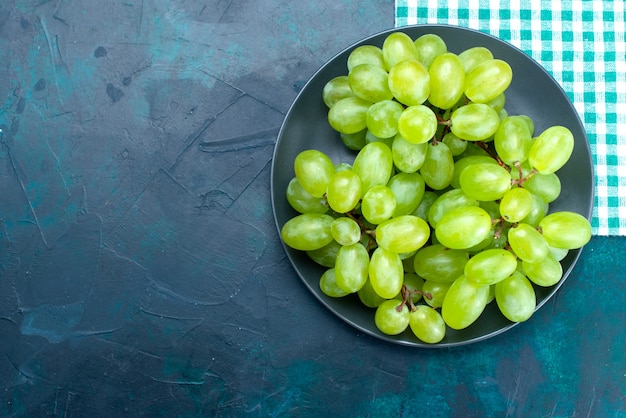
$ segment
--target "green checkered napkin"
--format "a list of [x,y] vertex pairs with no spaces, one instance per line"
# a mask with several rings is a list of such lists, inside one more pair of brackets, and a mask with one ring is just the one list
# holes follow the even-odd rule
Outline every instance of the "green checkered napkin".
[[584,124],[591,144],[596,173],[596,193],[592,224],[595,235],[626,235],[626,77],[625,28],[626,17],[623,0],[575,0],[571,1],[549,0],[514,1],[508,0],[455,0],[444,2],[433,0],[396,0],[396,26],[431,23],[448,24],[468,27],[489,33],[513,44],[534,58],[560,83],[572,101]]

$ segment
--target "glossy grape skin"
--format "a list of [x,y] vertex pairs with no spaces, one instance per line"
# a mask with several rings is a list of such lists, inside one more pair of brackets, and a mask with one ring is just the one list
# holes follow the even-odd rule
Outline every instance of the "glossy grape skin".
[[531,209],[529,213],[521,222],[528,224],[534,227],[537,227],[539,223],[545,216],[549,210],[549,204],[542,199],[538,196],[532,193],[533,203]]
[[360,64],[350,70],[348,76],[348,80],[352,91],[354,95],[366,101],[373,103],[385,100],[391,100],[393,96],[388,83],[388,74],[386,70],[375,65],[369,64]]
[[436,228],[438,222],[448,210],[456,207],[471,206],[478,206],[478,201],[469,197],[460,189],[451,189],[439,195],[439,196],[432,204],[428,212],[428,223],[434,228]]
[[528,262],[535,263],[541,262],[549,253],[549,247],[547,242],[541,233],[540,233],[533,227],[525,223],[519,223],[508,230],[508,239],[510,247],[520,259]]
[[430,108],[424,105],[416,105],[405,108],[398,120],[398,131],[403,138],[410,142],[417,144],[423,143],[429,141],[435,134],[437,127],[437,121],[436,116]]
[[474,67],[466,76],[466,83],[465,94],[473,103],[487,103],[495,98],[506,90],[512,81],[512,69],[508,63],[499,59],[489,59],[483,61]]
[[552,126],[543,131],[533,142],[529,154],[529,164],[541,174],[547,174],[556,172],[570,159],[574,146],[574,136],[568,128],[561,126]]
[[465,266],[464,273],[467,279],[474,284],[479,285],[492,285],[504,279],[513,273],[517,268],[517,261],[515,256],[509,251],[502,249],[489,249],[478,253],[471,258]]
[[348,134],[354,134],[367,128],[366,116],[368,110],[372,103],[355,96],[347,97],[338,101],[329,109],[328,116],[328,122],[333,129],[341,133]]
[[385,69],[385,64],[383,56],[382,49],[373,45],[361,45],[352,50],[347,59],[347,66],[348,72],[359,64],[370,64]]
[[328,204],[332,210],[338,213],[345,213],[351,211],[358,203],[361,197],[361,181],[358,175],[353,170],[345,170],[334,173],[329,182],[327,187],[326,198]]
[[398,253],[408,253],[416,250],[422,247],[427,241],[430,236],[430,229],[427,223],[422,219],[412,215],[402,215],[391,219],[382,223],[376,227],[375,234],[378,245],[390,251]]
[[381,223],[391,218],[396,208],[396,200],[393,192],[389,187],[381,185],[377,185],[370,188],[363,197],[361,204],[361,211],[365,219],[370,223],[376,225]]
[[561,181],[556,173],[543,174],[537,173],[532,176],[525,181],[522,186],[524,189],[528,190],[541,198],[545,203],[550,203],[557,199],[561,192]]
[[[337,242],[333,239],[330,243],[320,248],[314,250],[310,250],[306,252],[309,257],[316,263],[329,268],[334,268],[336,261],[337,254],[342,245]],[[331,233],[332,236],[332,230]]]
[[288,220],[281,229],[281,236],[285,244],[294,249],[305,251],[315,250],[323,247],[332,241],[331,225],[334,220],[331,216],[324,214],[307,213],[298,215]]
[[286,198],[291,207],[300,213],[326,213],[328,210],[328,205],[325,198],[314,197],[303,188],[295,177],[289,182],[286,191]]
[[320,278],[319,285],[322,292],[326,295],[330,297],[337,298],[345,296],[349,294],[338,286],[336,282],[335,272],[334,268],[330,268],[324,272]]
[[448,146],[453,156],[458,156],[462,154],[467,148],[468,142],[459,138],[451,132],[449,132],[443,137],[442,142]]
[[500,199],[511,189],[511,178],[509,172],[498,165],[483,163],[470,165],[463,170],[460,176],[459,180],[461,188],[467,196],[480,201],[491,201]]
[[334,165],[330,158],[325,154],[318,150],[310,149],[301,152],[297,155],[294,161],[294,167],[295,175],[300,185],[313,197],[320,198],[326,193],[327,186],[335,170]]
[[393,192],[396,202],[396,206],[392,216],[410,215],[418,206],[422,199],[425,189],[425,183],[420,174],[418,173],[398,173],[391,178],[387,185],[388,188]]
[[366,115],[366,122],[368,130],[374,135],[381,138],[387,138],[395,136],[398,132],[398,120],[404,109],[400,103],[392,100],[382,100],[370,106]]
[[424,279],[420,277],[414,273],[410,273],[405,271],[404,276],[403,286],[409,291],[413,292],[412,297],[412,302],[415,303],[419,302],[422,298],[421,292],[423,288],[424,283]]
[[353,164],[353,171],[358,175],[361,180],[361,197],[372,187],[378,185],[386,185],[391,176],[393,165],[393,158],[391,150],[386,144],[379,142],[374,142],[366,145],[357,155]]
[[430,306],[434,308],[440,308],[443,304],[446,295],[453,282],[437,282],[426,279],[422,287],[422,291],[424,292],[424,301]]
[[465,72],[461,61],[456,54],[446,52],[436,57],[429,67],[430,83],[430,93],[428,100],[432,105],[442,109],[450,109],[460,100],[464,92],[465,82]]
[[337,285],[346,292],[353,293],[357,292],[365,283],[368,278],[369,259],[370,259],[368,252],[361,243],[357,243],[350,245],[341,247],[338,251],[335,266],[335,274]]
[[347,75],[342,75],[334,78],[328,81],[325,85],[322,92],[322,97],[325,104],[329,109],[336,103],[341,99],[354,96],[349,84]]
[[591,238],[592,232],[591,226],[588,220],[580,214],[569,211],[560,211],[549,214],[540,221],[538,226],[543,236],[551,247],[567,249],[569,250],[573,249],[580,248],[589,242]]
[[522,322],[528,320],[532,315],[536,308],[536,295],[531,283],[521,272],[514,272],[511,276],[495,284],[495,297],[497,305],[504,316],[512,322]]
[[361,238],[361,229],[356,221],[348,217],[340,217],[335,219],[331,225],[331,233],[335,241],[342,245],[350,245],[359,242]]
[[523,188],[513,188],[506,192],[502,198],[499,206],[500,214],[507,222],[514,223],[519,222],[525,218],[531,211],[533,203],[533,198],[531,192]]
[[418,56],[414,41],[405,33],[397,31],[388,35],[383,42],[382,50],[386,68],[388,70],[398,63],[407,60],[417,60]]
[[466,49],[459,54],[459,58],[463,64],[464,69],[466,74],[470,72],[479,64],[486,60],[493,59],[493,55],[491,51],[487,48],[482,46],[477,46]]
[[351,150],[358,151],[362,149],[366,145],[366,141],[365,139],[367,131],[367,128],[366,128],[354,133],[349,134],[340,132],[340,138],[342,142],[347,148]]
[[408,141],[398,134],[394,138],[392,145],[392,156],[394,164],[398,170],[407,173],[413,173],[419,170],[425,160],[428,143],[415,144]]
[[357,294],[361,303],[370,308],[377,308],[381,304],[387,299],[380,296],[376,292],[372,286],[371,281],[368,279],[365,283],[362,288],[357,291]]
[[491,218],[485,210],[476,206],[468,206],[454,208],[450,210],[441,218],[435,231],[435,236],[440,243],[445,246],[452,249],[466,249],[478,244],[485,239],[490,232],[492,225]]
[[454,160],[449,148],[445,143],[441,142],[435,143],[429,142],[426,155],[424,162],[420,168],[420,173],[427,186],[435,190],[442,190],[449,186],[454,176]]
[[376,327],[383,333],[389,335],[397,335],[406,330],[409,324],[409,320],[410,316],[408,307],[395,299],[390,299],[381,303],[376,310],[374,320]]
[[454,174],[450,184],[453,188],[457,189],[461,188],[460,181],[460,176],[464,169],[469,166],[473,164],[482,163],[493,164],[497,164],[497,161],[493,158],[487,155],[467,155],[469,156],[464,156],[457,159],[454,164]]
[[449,327],[457,330],[464,329],[476,321],[483,311],[489,298],[490,291],[489,286],[484,286],[476,285],[469,281],[464,275],[453,282],[448,291],[443,302],[441,313],[445,322]]
[[440,313],[429,306],[425,305],[418,305],[415,310],[410,313],[409,326],[412,331],[417,338],[425,343],[434,344],[441,342],[445,336],[446,330],[446,325]]
[[428,33],[418,37],[414,42],[415,47],[420,61],[427,68],[429,68],[437,57],[447,52],[447,46],[444,40],[438,35],[432,33]]
[[470,103],[455,110],[452,114],[450,119],[451,125],[451,131],[459,138],[469,141],[482,141],[494,135],[498,128],[500,123],[500,117],[497,111],[486,104]]
[[389,70],[388,77],[389,88],[396,100],[401,103],[407,106],[415,106],[424,104],[430,93],[430,76],[426,67],[416,60],[406,60],[396,64]]
[[388,251],[383,248],[379,247],[372,254],[369,265],[369,280],[373,288],[377,294],[385,298],[390,299],[397,295],[400,291],[402,287],[404,279],[404,272],[402,262],[398,254],[394,252]]
[[452,282],[463,274],[465,266],[469,259],[469,252],[462,250],[456,250],[447,248],[440,244],[434,244],[422,248],[417,252],[414,258],[414,268],[417,275],[431,282],[448,283]]
[[535,263],[531,263],[526,261],[522,261],[522,267],[525,274],[529,280],[538,285],[544,287],[552,286],[559,282],[563,274],[562,265],[550,253],[546,257],[539,262]]
[[494,145],[497,153],[501,160],[507,164],[511,165],[517,162],[521,163],[525,162],[528,158],[530,150],[533,140],[527,123],[521,116],[509,116],[501,121],[499,126],[494,135]]

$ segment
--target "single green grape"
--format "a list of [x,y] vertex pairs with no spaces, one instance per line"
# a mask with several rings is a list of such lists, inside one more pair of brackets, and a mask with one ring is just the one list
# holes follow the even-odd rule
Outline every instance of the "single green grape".
[[347,67],[348,71],[361,64],[371,64],[385,69],[385,64],[383,56],[382,49],[373,45],[360,45],[350,52],[347,61]]
[[550,203],[557,199],[561,192],[561,182],[557,174],[555,173],[544,174],[536,173],[523,182],[522,187],[540,197],[545,203]]
[[480,252],[472,257],[470,259],[465,266],[464,273],[467,279],[474,284],[479,285],[492,285],[504,279],[512,274],[517,268],[517,259],[511,252],[504,249],[489,249]]
[[428,33],[418,37],[414,42],[418,57],[421,63],[427,68],[431,66],[431,65],[437,57],[447,52],[447,46],[444,40],[438,35],[432,33]]
[[360,243],[356,243],[351,245],[341,247],[338,251],[335,266],[335,275],[337,285],[346,292],[353,293],[357,292],[365,283],[368,278],[368,270],[370,257],[365,247]]
[[425,343],[434,344],[441,342],[445,336],[446,326],[444,321],[440,313],[431,307],[426,305],[418,305],[415,310],[410,313],[409,322],[409,327],[417,338]]
[[329,297],[338,298],[348,295],[349,293],[340,288],[336,283],[335,270],[334,268],[330,268],[324,272],[320,278],[319,285],[322,292]]
[[393,158],[391,150],[387,145],[381,142],[373,142],[366,145],[356,156],[353,165],[353,170],[359,177],[361,181],[361,196],[364,196],[367,191],[372,187],[378,185],[386,185],[391,177],[393,166]]
[[469,197],[460,189],[451,189],[441,194],[431,206],[428,212],[428,220],[430,225],[434,228],[436,228],[438,222],[444,215],[447,211],[455,207],[472,206],[478,206],[478,200]]
[[328,210],[328,205],[326,199],[317,197],[314,197],[301,186],[296,177],[294,177],[290,181],[286,190],[286,198],[291,207],[300,213],[326,213]]
[[437,282],[426,279],[422,287],[422,291],[424,296],[424,300],[430,307],[435,308],[441,308],[446,295],[453,282]]
[[[342,245],[333,239],[330,243],[320,248],[314,250],[310,250],[306,252],[309,257],[315,262],[320,265],[330,268],[334,268],[336,261],[337,254]],[[332,236],[332,230],[331,233]]]
[[426,221],[418,217],[411,215],[404,215],[392,218],[382,223],[376,227],[375,232],[376,240],[379,246],[393,252],[400,253],[408,253],[419,249],[425,244],[430,236],[430,229]]
[[394,138],[391,149],[392,149],[392,153],[393,163],[399,171],[407,173],[413,173],[419,170],[425,160],[428,143],[415,144],[406,140],[398,133]]
[[281,229],[281,236],[284,243],[293,249],[305,251],[315,250],[321,248],[330,243],[333,239],[331,231],[331,225],[334,220],[334,218],[326,214],[310,213],[304,213],[296,216],[288,220]]
[[425,159],[419,171],[427,186],[434,190],[443,190],[449,186],[454,176],[454,159],[450,150],[446,144],[442,142],[429,142],[428,145]]
[[441,310],[442,317],[447,325],[451,328],[458,330],[466,328],[477,320],[485,308],[489,298],[490,288],[488,285],[476,285],[469,281],[464,275],[453,282],[446,294]]
[[504,316],[512,322],[522,322],[528,320],[534,312],[536,307],[536,295],[531,283],[522,273],[516,271],[509,277],[495,284],[495,297],[497,305]]
[[366,144],[366,139],[365,141],[366,133],[368,132],[367,128],[362,130],[354,133],[349,134],[340,132],[340,138],[342,142],[347,148],[351,150],[358,151],[362,149]]
[[365,139],[365,143],[368,144],[372,142],[381,142],[388,146],[390,149],[392,145],[395,137],[396,136],[386,137],[380,137],[375,135],[368,129],[366,132]]
[[329,109],[328,116],[328,121],[331,127],[340,133],[347,134],[354,134],[367,128],[366,119],[367,111],[372,103],[355,96],[347,97],[338,101]]
[[515,253],[519,259],[533,263],[541,262],[549,253],[549,247],[547,242],[543,235],[537,231],[534,227],[525,223],[519,223],[511,227],[508,232],[508,239],[510,247]]
[[522,261],[522,267],[523,271],[529,280],[538,285],[544,287],[548,287],[554,285],[559,282],[562,277],[563,272],[561,263],[554,258],[551,253],[549,254],[539,262],[533,263],[525,261]]
[[408,141],[417,144],[427,142],[432,138],[436,132],[438,124],[436,116],[430,108],[424,105],[414,105],[404,109],[399,118],[397,128],[401,136]]
[[[453,188],[457,189],[461,188],[460,181],[460,176],[464,169],[472,164],[483,163],[498,165],[497,161],[493,158],[485,154],[481,155],[472,155],[462,156],[457,158],[454,164],[454,174],[450,184]],[[475,145],[470,143],[468,146],[473,146]]]
[[502,161],[509,165],[511,165],[517,162],[521,163],[525,162],[528,158],[530,150],[533,140],[527,124],[526,120],[519,116],[510,116],[503,119],[495,133],[494,138],[494,144],[496,152]]
[[476,65],[466,76],[466,83],[465,94],[473,103],[486,103],[492,100],[505,91],[509,86],[512,80],[512,70],[509,64],[505,61],[498,59],[487,59]]
[[328,204],[332,210],[338,213],[346,213],[354,209],[361,197],[361,181],[358,175],[352,170],[342,170],[334,173],[329,182],[327,187],[326,198]]
[[450,120],[451,125],[450,129],[459,138],[469,141],[481,141],[487,139],[495,134],[500,124],[500,117],[497,111],[486,104],[474,103],[470,103],[453,111]]
[[384,249],[379,246],[372,254],[369,265],[369,280],[376,293],[381,296],[388,299],[394,298],[400,291],[402,287],[404,279],[404,271],[402,262],[398,254]]
[[530,165],[540,173],[545,174],[553,173],[559,170],[569,159],[573,151],[574,145],[574,136],[568,128],[561,126],[552,126],[541,133],[533,142],[529,154],[529,159]]
[[462,154],[467,148],[468,142],[459,138],[451,132],[447,132],[443,137],[442,142],[447,145],[451,152],[454,157],[458,156]]
[[392,100],[382,100],[370,106],[366,115],[366,122],[368,130],[374,135],[381,138],[387,138],[394,137],[398,132],[398,121],[404,109],[400,103]]
[[418,206],[421,201],[425,191],[425,183],[420,174],[418,173],[405,173],[401,172],[391,177],[387,185],[387,186],[393,193],[396,202],[396,206],[392,216],[410,215]]
[[530,213],[533,203],[532,193],[523,188],[513,188],[506,192],[501,199],[499,207],[500,211],[500,214],[507,222],[514,223],[522,221]]
[[423,195],[421,200],[418,206],[412,213],[412,215],[416,216],[428,222],[428,214],[430,209],[432,205],[438,198],[439,194],[433,191],[426,190]]
[[531,209],[529,213],[521,222],[528,224],[534,227],[538,226],[540,221],[545,217],[549,210],[549,204],[545,202],[542,198],[535,194],[531,192],[533,201]]
[[473,70],[477,65],[483,62],[494,58],[492,53],[487,47],[477,46],[466,49],[459,54],[459,58],[463,64],[465,73],[467,74]]
[[500,199],[511,189],[511,177],[508,171],[501,166],[487,163],[479,163],[467,166],[461,174],[459,180],[461,188],[467,196],[480,201],[491,201]]
[[568,250],[580,248],[589,242],[591,238],[592,232],[591,226],[588,220],[580,214],[569,211],[560,211],[549,214],[540,221],[538,226],[544,238],[551,247],[568,249]]
[[467,206],[465,207],[458,207],[450,209],[439,221],[435,233],[437,240],[443,245],[452,249],[466,249],[476,245],[485,239],[490,232],[492,227],[492,223],[491,218],[485,210],[476,206]]
[[342,245],[350,245],[359,242],[361,238],[361,228],[355,220],[348,217],[340,217],[335,219],[331,225],[331,233],[335,241]]
[[358,298],[364,305],[370,308],[376,308],[382,304],[386,299],[377,294],[371,284],[370,280],[368,278],[362,288],[357,291]]
[[469,258],[469,252],[462,250],[456,250],[447,248],[440,244],[434,244],[422,248],[415,253],[414,262],[415,273],[429,282],[448,283],[452,282],[463,274],[465,266],[468,262]]
[[329,80],[325,85],[323,89],[322,94],[323,100],[326,106],[330,109],[335,103],[344,98],[350,97],[354,96],[349,84],[347,75],[340,75]]
[[375,103],[384,100],[391,100],[393,96],[388,83],[388,74],[386,70],[375,65],[369,64],[359,64],[350,70],[348,74],[348,80],[352,91],[354,95],[368,102]]
[[296,157],[294,161],[294,167],[295,175],[300,185],[313,197],[321,198],[326,192],[327,185],[335,171],[334,165],[330,158],[321,151],[311,149],[300,152]]
[[401,103],[407,106],[415,106],[424,104],[430,93],[430,76],[426,67],[416,60],[406,60],[397,63],[389,69],[388,78],[389,88],[396,100]]
[[405,331],[409,324],[409,320],[410,316],[408,307],[395,299],[390,299],[381,303],[376,309],[374,320],[376,327],[383,333],[389,335],[397,335]]
[[459,101],[464,93],[465,81],[465,72],[461,61],[455,53],[446,52],[437,56],[429,67],[430,83],[430,93],[428,100],[432,105],[442,109],[450,109]]
[[387,36],[383,42],[382,51],[386,69],[389,70],[398,63],[407,60],[417,60],[418,56],[414,41],[405,33],[398,31],[397,32],[393,32]]
[[374,225],[377,225],[391,218],[396,208],[396,200],[393,192],[389,187],[381,185],[377,185],[370,188],[365,194],[362,199],[361,206],[361,211],[365,219],[370,223]]

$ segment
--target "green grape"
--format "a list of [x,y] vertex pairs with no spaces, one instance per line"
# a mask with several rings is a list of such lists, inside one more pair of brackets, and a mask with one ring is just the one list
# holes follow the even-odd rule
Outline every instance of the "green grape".
[[486,103],[492,100],[505,91],[512,81],[512,69],[508,63],[499,59],[487,59],[476,65],[466,76],[466,83],[465,94],[469,100],[475,103]]
[[509,165],[512,165],[517,162],[522,163],[527,160],[533,140],[526,121],[521,116],[510,116],[503,119],[495,133],[494,138],[494,144],[496,152],[502,161]]
[[507,222],[514,223],[522,221],[531,211],[533,203],[533,198],[531,193],[527,190],[523,188],[513,188],[505,193],[500,202],[500,214]]
[[415,310],[410,313],[409,322],[409,327],[418,339],[426,343],[433,344],[441,342],[445,336],[446,328],[445,322],[439,312],[427,305],[418,305]]
[[392,154],[393,162],[399,171],[407,173],[414,173],[421,167],[426,157],[427,143],[415,144],[408,141],[399,134],[394,137],[392,145]]
[[353,171],[358,175],[361,180],[361,197],[372,187],[378,185],[386,185],[391,177],[393,166],[393,157],[390,149],[386,144],[379,142],[373,142],[366,145],[357,155],[353,164]]
[[295,177],[290,181],[286,190],[286,197],[291,207],[300,213],[326,213],[329,209],[325,198],[314,197],[303,188]]
[[428,145],[425,159],[419,171],[427,186],[435,190],[443,190],[449,186],[454,175],[454,160],[451,152],[447,145],[442,142],[429,142]]
[[493,59],[493,55],[490,50],[485,47],[477,46],[465,50],[459,54],[459,58],[463,64],[465,73],[467,74],[473,70],[476,66],[484,61],[488,60]]
[[417,208],[413,211],[412,215],[416,216],[428,222],[428,215],[431,205],[437,200],[440,195],[433,191],[426,190]]
[[383,138],[387,138],[395,136],[398,132],[398,120],[404,109],[400,103],[392,100],[382,100],[370,106],[367,112],[366,119],[367,128],[375,136]]
[[347,75],[342,75],[333,78],[326,83],[323,89],[322,94],[323,100],[326,106],[330,109],[335,103],[344,98],[350,97],[354,96],[349,84]]
[[358,97],[353,96],[342,99],[336,102],[330,109],[328,113],[328,122],[333,129],[341,133],[348,134],[353,134],[366,129],[366,117],[367,111],[371,104],[373,104]]
[[545,203],[550,203],[557,199],[561,192],[561,183],[559,178],[556,173],[542,174],[536,173],[523,182],[522,187],[540,197]]
[[492,157],[491,157],[487,151],[476,143],[471,141],[467,143],[467,148],[462,154],[458,156],[458,160],[459,159],[471,156],[475,156],[488,157],[492,159],[496,162],[496,160]]
[[522,261],[522,265],[523,271],[529,280],[538,285],[544,287],[552,286],[559,282],[563,274],[562,265],[549,253],[544,259],[539,262],[535,263],[524,261]]
[[518,116],[525,120],[529,129],[529,131],[532,137],[534,134],[534,128],[535,130],[534,121],[527,115],[520,115]]
[[331,177],[327,187],[326,197],[328,204],[332,210],[338,213],[345,213],[353,210],[358,203],[361,197],[361,181],[358,175],[352,170],[345,170],[337,172]]
[[398,120],[398,131],[403,138],[410,142],[417,144],[427,142],[433,137],[436,132],[438,124],[436,116],[430,108],[424,105],[414,105],[404,109]]
[[414,258],[416,251],[411,253],[408,254],[413,254],[407,257],[402,257],[402,260],[404,268],[405,273],[415,273],[414,267],[413,266]]
[[451,328],[458,330],[463,329],[475,322],[483,311],[488,301],[490,290],[490,286],[480,285],[476,285],[471,282],[464,276],[460,276],[457,280],[454,281],[448,290],[444,299],[441,311],[442,316],[446,324]]
[[557,261],[561,261],[568,255],[569,251],[568,249],[557,248],[549,246],[549,250],[551,254]]
[[340,288],[336,283],[335,270],[334,268],[330,268],[324,272],[320,278],[319,285],[322,292],[326,295],[330,297],[337,298],[345,296],[349,294],[349,293]]
[[366,306],[370,308],[376,308],[382,304],[386,299],[377,294],[371,284],[369,278],[365,283],[362,288],[357,291],[358,296],[360,301]]
[[440,244],[434,244],[422,248],[415,254],[414,261],[414,267],[416,274],[428,281],[434,283],[448,283],[452,282],[462,275],[469,258],[468,252],[463,250],[456,250],[447,248]]
[[347,68],[349,72],[358,65],[363,64],[371,64],[385,69],[385,64],[381,48],[373,45],[361,45],[352,50],[347,59]]
[[365,247],[360,243],[350,245],[341,247],[338,251],[335,266],[335,275],[337,285],[346,292],[353,293],[357,292],[365,283],[368,278],[369,261],[370,257]]
[[368,131],[366,127],[365,129],[354,133],[349,134],[340,132],[340,138],[342,142],[348,149],[356,151],[360,150],[365,146],[366,142],[365,138]]
[[402,172],[393,176],[388,183],[387,186],[392,191],[395,198],[396,206],[392,216],[410,215],[417,207],[422,199],[425,189],[425,183],[420,174],[418,173],[402,173]]
[[285,244],[290,247],[297,250],[307,251],[319,249],[330,243],[333,239],[331,231],[331,225],[334,219],[330,216],[326,214],[307,213],[296,216],[288,220],[281,229],[281,236]]
[[531,166],[541,174],[546,174],[553,173],[560,169],[569,159],[573,151],[574,145],[574,136],[568,128],[561,126],[552,126],[541,133],[533,142],[529,154],[529,161]]
[[390,299],[381,303],[376,309],[374,320],[376,327],[383,333],[389,335],[397,335],[406,330],[409,324],[409,320],[410,316],[408,307],[395,299]]
[[549,247],[543,235],[537,231],[534,227],[525,223],[519,223],[519,224],[510,228],[508,232],[508,239],[510,247],[514,251],[518,258],[524,261],[535,263],[541,262],[549,253]]
[[407,291],[411,292],[411,300],[414,304],[418,302],[422,299],[422,292],[424,281],[425,280],[414,273],[406,273],[405,271],[403,284],[407,290]]
[[479,163],[467,166],[462,172],[459,179],[461,188],[467,196],[480,201],[489,201],[501,199],[511,188],[511,177],[508,171],[501,166],[487,163]]
[[533,201],[531,209],[529,213],[521,222],[528,224],[534,227],[538,226],[540,221],[545,217],[548,212],[549,208],[549,204],[544,201],[540,197],[531,192]]
[[[458,189],[461,188],[460,181],[460,176],[464,169],[472,164],[483,163],[498,165],[497,161],[493,158],[483,153],[482,155],[470,155],[461,157],[456,160],[454,164],[454,174],[450,185],[454,188]],[[468,146],[473,146],[475,145],[470,143]]]
[[393,95],[389,88],[388,81],[388,74],[386,70],[375,65],[369,64],[359,64],[350,71],[348,75],[349,84],[354,95],[368,102],[375,103],[379,101],[392,99]]
[[424,295],[424,300],[430,307],[435,308],[440,308],[443,304],[446,295],[453,282],[449,282],[445,283],[426,280],[425,281],[422,287],[422,291]]
[[414,42],[407,34],[398,31],[390,34],[386,37],[383,43],[382,50],[386,69],[389,70],[398,63],[407,60],[417,60],[418,58],[417,51]]
[[335,170],[333,163],[327,155],[317,150],[311,149],[300,152],[296,157],[294,161],[294,167],[295,175],[299,183],[308,193],[314,197],[321,198],[326,192],[327,186]]
[[476,245],[483,241],[491,231],[492,223],[491,218],[485,210],[476,206],[451,208],[439,221],[435,233],[437,240],[443,245],[452,249],[466,249]]
[[454,157],[461,155],[467,148],[468,142],[459,138],[451,132],[449,132],[443,137],[442,142],[449,147],[452,154]]
[[336,261],[337,254],[342,245],[333,239],[330,243],[318,249],[312,250],[306,252],[309,257],[316,263],[329,268],[334,268]]
[[486,104],[471,103],[454,110],[450,119],[451,124],[450,129],[459,138],[469,141],[482,141],[494,135],[497,130],[500,123],[500,117],[497,111]]
[[495,229],[493,228],[482,241],[477,244],[466,249],[466,250],[470,255],[474,255],[488,249],[495,248],[499,248],[495,242],[494,244],[495,238]]
[[501,217],[500,209],[500,205],[498,202],[494,201],[481,201],[477,203],[482,208],[489,214],[492,219],[497,219]]
[[412,215],[404,215],[396,217],[384,222],[376,227],[375,234],[378,245],[386,250],[398,253],[408,253],[419,249],[425,244],[430,236],[430,229],[427,223],[422,219]]
[[441,194],[431,206],[428,212],[428,221],[433,228],[436,228],[438,222],[447,211],[455,207],[472,206],[478,206],[478,202],[476,200],[469,197],[460,189],[451,189]]
[[444,40],[436,34],[429,33],[419,36],[414,42],[419,60],[427,68],[431,66],[431,65],[437,57],[447,52],[447,46]]
[[523,322],[530,318],[534,312],[536,307],[536,295],[533,287],[529,280],[524,275],[519,272],[514,272],[511,276],[495,284],[495,297],[497,305],[504,316],[512,322]]
[[396,136],[387,137],[387,138],[374,135],[370,130],[366,131],[365,139],[365,143],[367,144],[373,142],[381,142],[388,146],[390,149],[392,145],[395,137]]
[[[493,99],[486,103],[487,104],[495,110],[499,112],[501,120],[506,118],[509,114],[506,114],[505,106],[506,102],[506,95],[505,93],[501,93],[501,94],[497,96]],[[505,113],[500,113],[500,112],[504,112]]]
[[386,250],[384,248],[378,247],[372,254],[369,265],[369,280],[376,293],[381,296],[388,299],[394,298],[400,291],[402,287],[404,279],[404,273],[402,261],[397,253]]
[[479,285],[492,285],[504,279],[512,274],[517,268],[517,259],[511,252],[503,249],[489,249],[478,253],[469,260],[465,266],[464,273],[467,279],[474,284]]
[[415,106],[423,104],[427,99],[430,93],[430,77],[427,68],[422,64],[416,60],[407,60],[399,62],[390,68],[388,75],[389,88],[396,100],[401,103],[407,106]]
[[580,214],[569,211],[560,211],[549,214],[540,221],[538,226],[544,238],[551,247],[567,249],[570,250],[582,247],[589,242],[592,232],[591,226],[588,220]]
[[342,162],[335,165],[335,171],[336,173],[342,171],[350,171],[352,170],[352,166],[350,163],[344,162]]
[[370,188],[365,194],[362,199],[361,206],[361,211],[365,219],[370,223],[376,225],[388,220],[394,213],[396,206],[396,200],[393,192],[388,186],[377,185]]
[[361,238],[361,228],[355,220],[347,217],[340,217],[335,219],[331,225],[331,233],[335,241],[342,245],[350,245],[359,242]]
[[430,83],[430,93],[428,100],[432,105],[442,109],[450,109],[460,100],[464,92],[465,82],[465,74],[462,63],[456,54],[446,52],[437,56],[429,67]]

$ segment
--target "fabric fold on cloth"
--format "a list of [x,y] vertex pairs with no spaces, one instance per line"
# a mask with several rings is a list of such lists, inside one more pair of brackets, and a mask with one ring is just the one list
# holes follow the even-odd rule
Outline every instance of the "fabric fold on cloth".
[[446,2],[431,0],[395,0],[395,27],[417,24],[446,24],[467,27],[488,33],[508,42],[522,50],[543,66],[564,89],[578,112],[587,132],[593,156],[595,171],[595,198],[592,224],[594,235],[626,235],[626,55],[624,38],[626,17],[623,2],[610,0],[584,1],[534,0],[526,2],[505,0],[454,0]]

